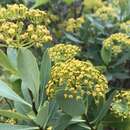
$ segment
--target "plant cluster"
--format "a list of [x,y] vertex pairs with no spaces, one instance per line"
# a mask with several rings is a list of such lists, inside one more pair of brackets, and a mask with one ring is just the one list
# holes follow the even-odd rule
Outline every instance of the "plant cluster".
[[20,4],[14,4],[2,6],[0,8],[0,90],[0,130],[82,130],[130,130],[130,93],[129,89],[130,83],[130,31],[129,27],[130,21],[130,11],[129,13],[130,4],[130,0],[42,0],[44,1],[38,0],[29,2],[25,0],[19,2]]
[[[45,43],[51,42],[52,41],[52,37],[50,32],[47,27],[47,25],[49,22],[50,16],[45,11],[41,11],[37,9],[29,9],[25,6],[21,4],[19,5],[15,4],[13,5],[7,5],[7,8],[2,7],[0,10],[0,15],[1,13],[0,20],[0,40],[2,40],[8,46],[16,48],[24,47],[29,46],[29,47],[32,46],[40,47]],[[3,44],[2,46],[4,46]]]

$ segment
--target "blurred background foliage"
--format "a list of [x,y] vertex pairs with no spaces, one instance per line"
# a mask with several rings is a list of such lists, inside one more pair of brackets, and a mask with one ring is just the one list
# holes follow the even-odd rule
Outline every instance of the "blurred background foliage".
[[[119,33],[124,33],[130,37],[129,23],[126,22],[130,19],[130,0],[4,0],[0,0],[0,4],[5,7],[7,3],[8,4],[20,3],[24,4],[30,8],[34,8],[43,10],[47,10],[48,14],[51,14],[51,22],[48,27],[53,37],[53,41],[51,46],[61,43],[65,43],[66,44],[71,43],[77,45],[81,48],[81,52],[76,58],[84,61],[89,60],[95,65],[97,69],[103,72],[107,78],[110,88],[125,89],[129,89],[130,83],[130,49],[129,45],[130,39],[127,39],[128,49],[126,49],[125,42],[119,42],[116,46],[108,47],[110,46],[105,46],[107,42],[106,40],[109,39],[116,44],[118,40]],[[38,61],[38,65],[40,64],[41,58],[45,48],[33,48],[34,55],[37,56]],[[101,114],[99,113],[98,119],[101,120],[100,117],[106,114],[109,107],[108,107],[111,101],[112,97],[111,97],[101,110]],[[113,61],[113,53],[119,58]],[[111,35],[117,32],[117,35]],[[122,51],[121,55],[117,55]],[[115,41],[112,39],[118,39]],[[111,119],[107,120],[111,122]],[[98,130],[102,130],[99,127]],[[96,113],[94,116],[97,117]],[[123,50],[125,46],[125,51]],[[95,108],[94,106],[90,108]],[[74,128],[70,128],[73,130]],[[105,9],[105,14],[104,12]]]

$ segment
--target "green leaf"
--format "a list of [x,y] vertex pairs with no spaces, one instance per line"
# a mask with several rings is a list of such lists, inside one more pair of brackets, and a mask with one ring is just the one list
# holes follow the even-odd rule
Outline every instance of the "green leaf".
[[124,63],[128,60],[130,59],[130,50],[129,48],[128,52],[125,53],[125,52],[120,56],[121,57],[117,59],[116,63],[111,66],[113,68],[114,68]]
[[39,96],[39,88],[40,76],[38,66],[36,60],[36,59],[31,52],[32,51],[27,50],[29,49],[22,48],[20,50],[19,48],[17,60],[18,60],[18,69],[20,73],[20,76],[22,80],[22,90],[23,94],[27,101],[28,100],[29,102],[29,95],[28,90],[30,90],[32,92],[34,101],[38,101],[37,100]]
[[82,42],[71,34],[67,33],[65,33],[65,36],[70,40],[73,42],[77,43],[81,43]]
[[[97,27],[95,28],[102,32],[104,31],[104,27],[103,24],[102,26],[100,22],[95,19],[94,18],[92,15],[88,15],[88,14],[85,16],[87,21],[88,21],[93,25],[91,26]],[[89,26],[90,26],[90,25],[89,24]]]
[[0,130],[38,130],[39,128],[38,127],[34,127],[22,125],[14,125],[4,124],[0,124]]
[[75,1],[73,0],[64,0],[65,3],[69,5],[73,3]]
[[7,48],[7,55],[10,61],[14,68],[18,67],[17,66],[17,50],[13,48]]
[[48,51],[46,50],[43,55],[41,64],[40,69],[40,82],[41,80],[40,89],[40,99],[41,103],[46,100],[46,98],[45,87],[48,82],[50,78],[51,68],[51,59],[49,58]]
[[107,114],[107,115],[103,121],[102,122],[105,127],[107,127],[112,126],[110,127],[115,128],[119,130],[128,130],[130,129],[126,129],[130,127],[130,119],[126,119],[122,120],[123,119],[114,117],[112,113],[109,114]]
[[59,109],[59,107],[55,100],[51,100],[49,103],[49,112],[48,117],[45,123],[43,128],[47,128],[45,127],[57,116],[55,116],[57,112]]
[[64,92],[59,92],[58,94],[57,92],[56,98],[57,102],[64,112],[65,112],[73,117],[74,116],[78,116],[82,115],[85,111],[85,106],[82,100],[70,99],[65,99],[64,96]]
[[[87,125],[85,123],[82,123],[80,124],[79,125],[82,130],[91,130],[91,128]],[[79,129],[78,128],[78,130],[79,130]]]
[[130,78],[129,74],[124,72],[120,73],[118,72],[114,72],[116,73],[112,73],[112,76],[117,79],[122,79],[120,80],[129,79]]
[[55,130],[65,130],[65,129],[69,124],[70,120],[72,119],[71,116],[67,115],[63,115],[63,117],[62,115],[58,122],[56,127]]
[[102,123],[101,122],[98,126],[97,130],[103,130],[103,128],[104,128]]
[[33,108],[31,108],[26,105],[22,104],[18,102],[14,102],[14,106],[17,112],[18,112],[25,115],[29,113],[32,109]]
[[36,0],[36,1],[33,7],[31,8],[36,8],[37,7],[48,3],[50,1],[48,0]]
[[50,78],[51,65],[51,61],[48,54],[47,49],[44,53],[44,55],[43,55],[40,69],[40,78],[41,84],[44,88],[45,86],[49,80]]
[[121,130],[130,130],[130,125],[126,125],[128,126],[126,126]]
[[35,120],[35,121],[39,126],[43,127],[46,122],[48,118],[49,110],[49,102],[47,101],[42,105],[44,106],[41,106],[37,116]]
[[3,116],[10,118],[11,118],[19,120],[30,120],[28,117],[19,113],[7,110],[4,110],[0,109],[0,115]]
[[4,97],[17,102],[20,102],[29,106],[30,108],[31,106],[31,105],[25,101],[12,90],[7,84],[0,80],[0,96]]
[[4,52],[0,50],[0,66],[4,68],[4,69],[13,73],[16,71],[14,67],[12,65],[9,59],[8,58],[4,53]]
[[90,122],[97,125],[97,124],[101,122],[99,121],[103,121],[102,120],[106,115],[106,114],[110,108],[110,106],[114,96],[115,96],[116,92],[116,90],[112,92],[108,99],[104,104],[102,108],[94,121]]
[[70,130],[91,130],[91,128],[84,123],[76,123],[78,124],[71,125],[67,128]]
[[104,46],[101,50],[101,56],[105,64],[107,65],[111,62],[111,58],[112,54],[111,49],[106,49]]
[[87,121],[83,120],[81,116],[76,117],[78,116],[74,117],[73,117],[69,124],[72,124],[83,123]]

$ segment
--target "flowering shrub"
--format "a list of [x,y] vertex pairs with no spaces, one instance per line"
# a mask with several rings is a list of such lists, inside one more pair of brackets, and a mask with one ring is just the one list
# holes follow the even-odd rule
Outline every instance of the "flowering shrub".
[[[24,0],[19,0],[13,4],[1,4],[0,9],[0,130],[82,130],[130,130],[130,94],[129,90],[130,82],[130,39],[129,35],[130,7],[130,0],[61,0],[36,0],[32,1]],[[13,0],[8,1],[13,3]]]
[[99,97],[105,97],[105,93],[107,93],[108,87],[106,78],[97,70],[94,67],[89,61],[86,62],[73,59],[60,64],[55,65],[52,69],[51,74],[51,79],[48,84],[47,90],[47,94],[51,99],[55,94],[57,90],[58,92],[58,87],[59,89],[63,88],[64,90],[64,97],[67,98],[73,98],[78,99],[76,100],[83,99],[86,95],[90,95],[92,96],[96,99],[98,100]]
[[0,40],[4,41],[7,45],[7,46],[12,47],[18,48],[20,47],[31,46],[33,45],[37,47],[40,47],[45,43],[52,41],[52,38],[49,31],[46,27],[46,26],[41,25],[37,25],[35,26],[32,24],[28,25],[27,29],[25,31],[24,28],[24,23],[22,22],[12,23],[14,22],[4,22],[1,24],[0,35]]
[[7,19],[5,20],[10,20],[25,19],[26,17],[26,13],[28,10],[29,9],[25,6],[21,4],[22,5],[18,5],[16,4],[14,5],[7,5],[7,8],[2,7],[0,10],[1,14],[0,12],[1,16],[0,14],[0,19],[4,20]]
[[130,115],[129,110],[130,112],[130,100],[129,102],[130,98],[130,92],[129,91],[125,91],[121,90],[123,91],[118,91],[116,95],[113,100],[112,104],[111,105],[111,111],[115,117],[120,118],[123,120],[125,119],[129,119]]
[[30,22],[37,24],[42,24],[40,23],[47,24],[49,21],[50,23],[49,16],[45,11],[42,11],[38,9],[29,9],[25,6],[21,4],[19,5],[15,4],[13,5],[7,5],[7,7],[5,8],[1,8],[0,11],[1,12],[0,15],[1,13],[0,19],[3,20],[7,20],[5,21],[12,20],[10,21],[17,20],[26,20],[24,19],[30,20]]
[[127,52],[130,44],[130,40],[128,35],[122,33],[118,33],[116,34],[112,34],[109,38],[105,39],[103,45],[103,49],[108,50],[110,50],[111,56],[111,58],[113,61],[117,59],[117,57],[118,59],[121,54],[122,56],[122,53]]
[[95,11],[95,16],[99,17],[101,20],[105,21],[109,21],[109,20],[113,21],[117,19],[118,15],[117,17],[117,13],[116,10],[111,6],[113,5],[108,5],[110,6],[102,6],[101,8],[97,9],[96,13]]
[[[49,16],[46,12],[38,10],[39,9],[29,9],[25,6],[21,4],[19,5],[16,4],[12,5],[7,5],[7,8],[1,8],[1,12],[0,21],[1,19],[0,28],[0,40],[1,40],[7,44],[7,46],[16,48],[28,46],[28,47],[33,46],[40,47],[45,43],[51,42],[52,41],[52,37],[49,30],[47,29],[46,25],[48,24],[49,20]],[[26,21],[30,22],[26,25]]]

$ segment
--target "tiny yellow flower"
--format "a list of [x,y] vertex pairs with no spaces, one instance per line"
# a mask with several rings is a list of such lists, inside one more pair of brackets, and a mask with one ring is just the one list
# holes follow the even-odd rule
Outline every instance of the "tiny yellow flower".
[[31,37],[32,40],[37,41],[38,37],[37,35],[33,34]]
[[65,100],[68,96],[67,94],[64,94],[64,95]]
[[68,98],[72,99],[73,97],[73,95],[69,95]]
[[27,31],[29,32],[33,32],[34,31],[34,27],[31,23],[28,27]]
[[54,127],[50,126],[46,129],[49,130],[53,130],[53,128]]
[[77,96],[76,99],[79,100],[83,98],[81,96]]
[[15,34],[16,33],[15,29],[10,28],[8,31],[9,34]]
[[4,40],[4,35],[2,34],[0,34],[0,40]]

